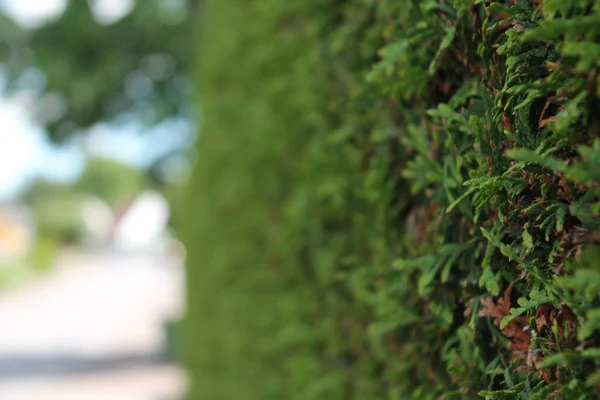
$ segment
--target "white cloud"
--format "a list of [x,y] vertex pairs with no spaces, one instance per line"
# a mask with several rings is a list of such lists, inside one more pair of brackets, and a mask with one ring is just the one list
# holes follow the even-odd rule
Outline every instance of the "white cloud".
[[[39,26],[59,15],[63,12],[67,4],[67,0],[4,0],[1,4],[2,10],[15,19],[20,24],[25,27],[32,28]],[[79,1],[83,0],[75,0]]]
[[[5,12],[12,17],[21,25],[28,28],[34,28],[42,25],[52,19],[63,13],[69,0],[0,0],[0,8]],[[118,20],[130,12],[135,4],[135,0],[94,0],[92,3],[92,9],[95,17],[100,23],[109,24]],[[87,1],[85,0],[71,0],[74,1]]]
[[94,0],[92,10],[97,21],[104,24],[109,24],[115,22],[130,12],[135,4],[134,0]]

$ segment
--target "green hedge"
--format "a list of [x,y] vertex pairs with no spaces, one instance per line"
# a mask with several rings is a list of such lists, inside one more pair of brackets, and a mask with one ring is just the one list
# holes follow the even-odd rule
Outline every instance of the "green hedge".
[[593,399],[600,395],[600,217],[600,100],[600,2],[585,0],[508,0],[499,3],[477,0],[267,0],[257,1],[209,0],[205,4],[198,91],[205,119],[197,147],[198,155],[190,189],[186,238],[189,251],[188,316],[185,323],[186,357],[193,380],[190,399],[545,399]]

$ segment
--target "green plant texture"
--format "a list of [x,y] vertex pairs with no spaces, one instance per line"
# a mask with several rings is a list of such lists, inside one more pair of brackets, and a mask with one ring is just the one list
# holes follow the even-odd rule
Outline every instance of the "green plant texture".
[[188,248],[188,313],[184,326],[186,361],[192,376],[190,399],[426,399],[594,399],[600,396],[600,108],[600,2],[589,0],[506,0],[502,2],[475,0],[267,0],[259,1],[207,0],[202,11],[204,20],[198,74],[198,97],[204,119],[189,191],[185,235]]

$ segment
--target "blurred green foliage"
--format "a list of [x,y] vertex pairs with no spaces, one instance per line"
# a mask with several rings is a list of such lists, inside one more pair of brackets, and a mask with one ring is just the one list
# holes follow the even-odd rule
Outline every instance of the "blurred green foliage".
[[33,182],[26,192],[22,196],[22,202],[32,208],[37,227],[39,238],[51,238],[61,243],[78,243],[83,239],[84,231],[84,226],[82,218],[82,206],[86,196],[74,191],[67,185],[40,180]]
[[48,271],[54,263],[59,250],[62,244],[56,236],[37,236],[35,239],[29,252],[25,257],[14,257],[2,258],[0,261],[0,289],[21,283],[25,280],[37,274]]
[[130,201],[149,185],[147,179],[142,172],[135,168],[130,166],[108,158],[94,157],[89,160],[81,176],[73,186],[73,190],[82,193],[95,196],[103,200],[109,205],[114,206],[121,202],[125,202]]
[[188,315],[185,323],[186,359],[193,378],[190,399],[594,399],[600,395],[600,262],[598,256],[600,220],[600,100],[597,50],[600,45],[600,3],[589,0],[540,1],[420,0],[397,2],[375,0],[277,1],[207,0],[199,69],[199,96],[205,120],[189,192],[185,236],[188,247]]
[[32,252],[29,257],[30,264],[39,271],[47,271],[52,267],[58,252],[60,250],[61,244],[56,238],[47,236],[38,236]]
[[22,89],[33,83],[22,76],[39,70],[43,75],[42,95],[38,104],[38,116],[54,140],[62,140],[103,120],[112,120],[125,114],[134,116],[148,125],[154,125],[167,118],[184,115],[187,102],[188,80],[188,66],[194,55],[189,40],[193,32],[192,23],[195,19],[193,2],[161,0],[137,1],[132,11],[116,22],[104,24],[94,19],[88,0],[70,0],[62,17],[31,31],[18,30],[13,22],[3,16],[7,23],[0,30],[4,44],[0,52],[13,89]]

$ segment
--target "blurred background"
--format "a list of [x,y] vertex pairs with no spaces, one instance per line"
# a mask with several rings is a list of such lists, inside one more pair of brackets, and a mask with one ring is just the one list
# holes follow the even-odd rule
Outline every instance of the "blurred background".
[[195,2],[181,0],[0,0],[0,400],[52,399],[170,400],[181,399],[186,388],[186,378],[179,365],[177,334],[181,314],[184,249],[176,234],[177,203],[190,166],[189,150],[195,128],[191,118],[189,65],[193,59]]

